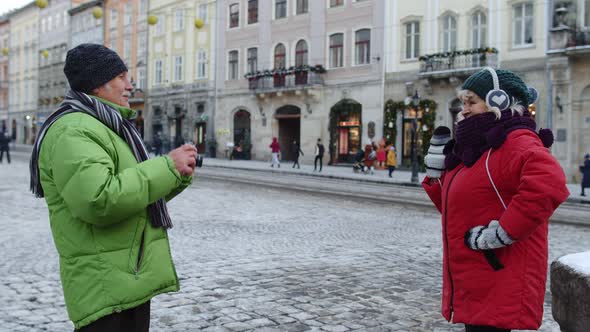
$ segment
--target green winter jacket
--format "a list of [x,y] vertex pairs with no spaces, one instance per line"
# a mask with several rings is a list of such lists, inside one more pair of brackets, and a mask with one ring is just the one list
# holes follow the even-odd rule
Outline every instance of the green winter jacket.
[[[42,143],[39,160],[40,177],[49,211],[51,229],[60,260],[60,272],[68,314],[77,329],[87,325],[106,315],[135,307],[149,300],[157,294],[179,290],[179,285],[171,255],[167,233],[164,229],[152,227],[147,212],[147,206],[160,198],[170,199],[191,184],[192,176],[182,177],[175,168],[174,163],[167,155],[138,163],[126,141],[92,116],[79,112],[63,116],[50,127]],[[108,103],[113,106],[127,119],[134,114],[134,110]]]

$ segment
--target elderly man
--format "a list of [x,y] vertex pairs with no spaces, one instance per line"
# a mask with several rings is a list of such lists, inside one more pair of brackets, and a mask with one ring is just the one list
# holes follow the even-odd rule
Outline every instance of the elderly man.
[[64,71],[71,88],[58,110],[49,117],[39,132],[31,159],[31,190],[39,197],[44,197],[48,206],[51,228],[59,256],[61,279],[68,314],[77,331],[149,331],[150,299],[158,294],[179,290],[179,285],[170,251],[167,230],[172,226],[165,203],[191,184],[197,150],[192,145],[184,145],[163,156],[150,159],[141,138],[129,119],[135,112],[129,108],[129,96],[132,89],[125,64],[115,52],[101,45],[93,44],[81,44],[67,53]]

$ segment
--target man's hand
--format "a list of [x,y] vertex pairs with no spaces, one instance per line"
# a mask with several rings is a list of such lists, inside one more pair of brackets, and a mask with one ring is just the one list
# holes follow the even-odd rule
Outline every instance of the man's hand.
[[467,231],[464,238],[466,246],[474,250],[484,250],[500,248],[512,244],[514,241],[509,235],[501,226],[497,220],[492,220],[488,226],[477,226]]
[[196,160],[197,150],[195,146],[190,144],[185,144],[169,152],[169,157],[174,161],[176,169],[178,170],[181,175],[185,176],[192,175],[194,171]]

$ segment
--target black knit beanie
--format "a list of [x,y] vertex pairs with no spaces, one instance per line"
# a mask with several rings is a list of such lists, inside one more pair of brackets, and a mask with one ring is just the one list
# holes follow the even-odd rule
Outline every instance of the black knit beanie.
[[[514,97],[522,105],[527,106],[534,101],[530,95],[528,88],[521,78],[511,71],[498,69],[496,72],[498,79],[500,88],[506,92],[510,97]],[[473,74],[463,84],[462,89],[469,90],[473,92],[485,101],[487,93],[494,88],[492,76],[490,72],[484,69]]]
[[117,53],[102,45],[86,43],[78,46],[68,51],[64,68],[64,72],[72,89],[79,92],[90,93],[96,88],[101,86],[120,74],[129,70]]

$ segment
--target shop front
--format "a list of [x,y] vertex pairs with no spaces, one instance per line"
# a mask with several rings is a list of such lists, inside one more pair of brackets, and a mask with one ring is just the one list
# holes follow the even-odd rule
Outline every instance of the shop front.
[[343,100],[332,107],[330,114],[331,123],[330,124],[330,163],[334,164],[339,163],[350,163],[354,161],[354,157],[361,147],[362,127],[362,105],[352,100]]

